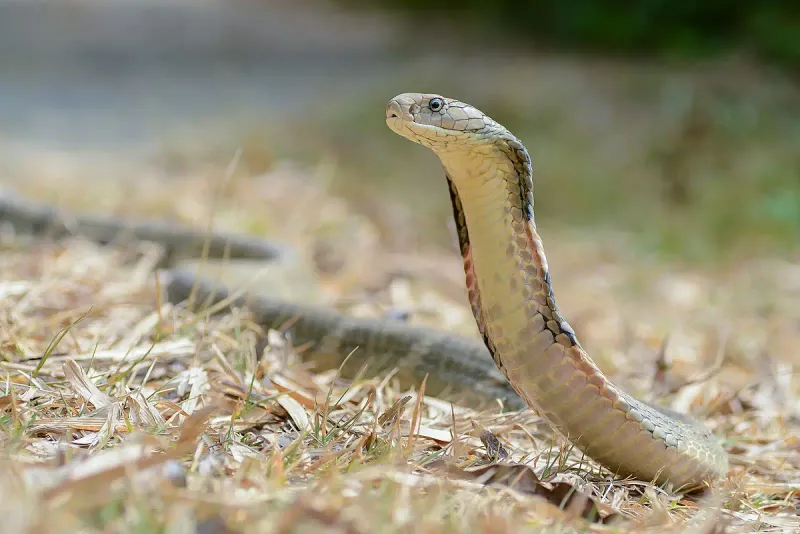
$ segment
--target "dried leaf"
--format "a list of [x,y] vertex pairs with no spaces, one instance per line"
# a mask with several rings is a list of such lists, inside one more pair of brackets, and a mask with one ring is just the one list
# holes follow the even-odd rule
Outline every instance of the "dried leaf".
[[476,421],[472,421],[473,428],[478,431],[480,439],[487,451],[487,456],[492,463],[496,463],[509,457],[509,452],[505,448],[497,437],[491,432],[483,427]]
[[63,371],[67,380],[69,381],[76,393],[85,399],[99,409],[103,408],[110,405],[114,402],[113,399],[101,391],[89,378],[80,366],[73,360],[69,359],[63,364]]
[[299,430],[303,431],[310,427],[310,421],[307,413],[301,404],[289,395],[280,395],[277,399],[277,401],[287,412]]
[[[542,497],[569,515],[582,518],[594,523],[605,523],[617,515],[612,509],[597,502],[588,495],[569,484],[564,482],[553,484],[541,482],[529,466],[520,464],[495,464],[488,466],[482,466],[460,469],[452,465],[447,465],[445,469],[449,475],[464,479],[469,479],[484,485],[498,485],[508,487],[518,492]],[[604,515],[599,514],[603,511]]]
[[138,419],[138,423],[148,429],[155,428],[164,428],[166,425],[166,421],[158,410],[145,399],[141,392],[137,392],[130,395],[128,399],[132,408]]
[[412,396],[409,395],[397,400],[393,405],[378,417],[378,423],[382,428],[387,428],[392,426],[402,414],[402,412],[406,404],[411,400]]

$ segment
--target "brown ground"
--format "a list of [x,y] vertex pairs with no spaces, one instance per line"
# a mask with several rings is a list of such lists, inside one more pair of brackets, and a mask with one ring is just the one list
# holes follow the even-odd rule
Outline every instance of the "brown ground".
[[[764,259],[726,268],[690,269],[633,253],[625,235],[543,230],[562,309],[599,365],[630,391],[704,418],[723,440],[732,460],[728,478],[707,496],[693,499],[638,482],[612,481],[559,441],[528,412],[498,415],[496,407],[478,414],[397,386],[391,375],[349,384],[327,369],[307,369],[274,333],[268,351],[258,355],[253,347],[266,334],[250,321],[246,311],[210,319],[160,302],[148,272],[152,253],[132,265],[125,250],[102,250],[83,242],[26,245],[7,235],[0,258],[1,407],[0,509],[8,532],[309,532],[483,532],[594,531],[789,532],[799,528],[800,406],[793,376],[800,339],[800,269],[790,262]],[[139,170],[142,178],[135,190],[110,182],[90,193],[64,190],[61,182],[35,184],[41,198],[59,190],[62,204],[86,208],[94,198],[103,199],[103,211],[170,216],[203,227],[212,211],[216,227],[278,236],[305,250],[311,264],[321,243],[334,244],[316,300],[331,305],[365,297],[362,288],[381,289],[377,305],[348,306],[353,313],[374,313],[388,306],[420,306],[413,319],[470,335],[475,331],[463,300],[458,260],[453,250],[411,253],[400,261],[381,247],[371,223],[303,178],[315,170],[279,168],[257,177],[173,179],[165,184]],[[397,283],[387,290],[385,275],[399,266],[411,272],[410,292]],[[528,467],[485,467],[496,460]],[[302,197],[304,218],[293,218]]]

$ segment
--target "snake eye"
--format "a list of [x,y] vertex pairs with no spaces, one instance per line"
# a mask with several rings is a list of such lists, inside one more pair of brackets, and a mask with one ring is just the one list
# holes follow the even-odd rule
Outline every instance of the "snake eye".
[[429,108],[433,111],[435,112],[440,110],[443,106],[443,102],[441,98],[434,98],[430,100],[429,104]]

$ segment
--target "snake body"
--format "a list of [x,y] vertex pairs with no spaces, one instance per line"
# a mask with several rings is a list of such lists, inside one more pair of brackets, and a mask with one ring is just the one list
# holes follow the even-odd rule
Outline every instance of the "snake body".
[[599,463],[619,475],[694,489],[726,475],[728,463],[724,450],[705,426],[683,415],[639,401],[613,384],[587,355],[556,303],[544,249],[535,222],[531,157],[521,142],[504,127],[471,105],[438,95],[407,93],[393,98],[386,107],[387,125],[398,134],[433,151],[442,162],[449,188],[464,264],[469,301],[481,335],[498,368],[521,397],[559,433]]

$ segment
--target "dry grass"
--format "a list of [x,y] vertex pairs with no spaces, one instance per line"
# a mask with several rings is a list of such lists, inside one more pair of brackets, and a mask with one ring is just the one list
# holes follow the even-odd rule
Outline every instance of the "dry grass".
[[[800,270],[778,260],[736,266],[726,271],[694,272],[634,257],[620,236],[547,235],[560,303],[600,366],[634,393],[704,417],[725,442],[733,464],[728,478],[706,497],[686,497],[646,484],[608,479],[595,465],[555,439],[532,413],[476,412],[419,394],[420,384],[402,388],[391,375],[347,382],[334,370],[308,367],[279,333],[262,331],[244,310],[212,318],[161,302],[151,272],[159,251],[144,245],[138,250],[102,249],[81,241],[56,244],[6,241],[0,256],[0,378],[0,506],[5,532],[299,532],[556,532],[589,531],[789,532],[800,529],[800,407],[794,374],[800,342]],[[169,206],[138,205],[140,211],[172,214],[201,222],[213,204],[221,227],[259,228],[235,215],[256,204],[279,217],[303,187],[309,232],[333,228],[348,235],[368,224],[331,199],[279,171],[254,181],[230,181],[224,193],[178,180],[169,185],[182,201]],[[441,281],[422,268],[411,277],[423,291],[407,295],[405,305],[426,302],[416,319],[457,329],[454,323],[469,321],[457,277]],[[326,280],[327,302],[355,296],[353,266],[341,268]],[[450,251],[426,258],[441,269],[458,270],[458,260]],[[373,240],[367,240],[372,254],[361,259],[384,257]],[[489,467],[497,460],[531,467]],[[391,306],[397,290],[380,293]],[[453,308],[465,312],[448,318]]]

